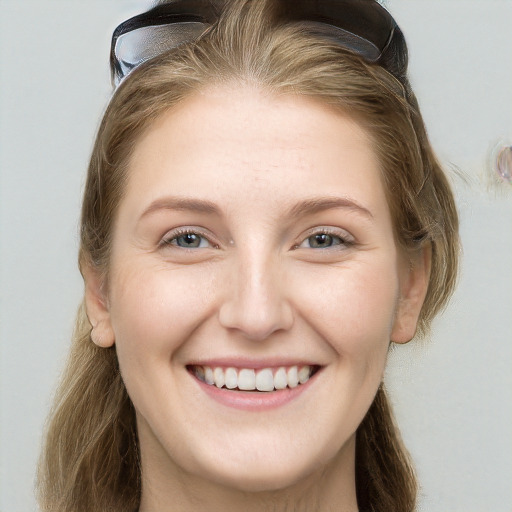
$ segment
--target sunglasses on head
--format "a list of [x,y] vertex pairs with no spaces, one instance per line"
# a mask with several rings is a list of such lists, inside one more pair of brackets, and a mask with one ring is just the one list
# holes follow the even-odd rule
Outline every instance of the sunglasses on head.
[[[283,21],[297,23],[319,36],[331,40],[361,56],[364,60],[381,66],[402,82],[406,81],[407,61],[407,48],[403,34],[395,21],[388,11],[375,0],[279,0]],[[171,0],[155,7],[120,24],[114,31],[111,44],[110,64],[113,81],[116,86],[134,69],[146,61],[180,45],[197,39],[218,20],[227,0]]]

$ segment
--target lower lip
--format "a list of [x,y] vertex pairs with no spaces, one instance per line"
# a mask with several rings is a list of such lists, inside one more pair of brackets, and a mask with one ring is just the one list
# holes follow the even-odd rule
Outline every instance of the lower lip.
[[293,401],[309,389],[318,372],[304,384],[300,384],[294,388],[288,388],[269,392],[247,391],[230,390],[225,388],[218,388],[214,385],[209,385],[200,380],[192,374],[190,374],[202,390],[212,399],[223,405],[241,410],[260,411],[268,410],[278,408]]

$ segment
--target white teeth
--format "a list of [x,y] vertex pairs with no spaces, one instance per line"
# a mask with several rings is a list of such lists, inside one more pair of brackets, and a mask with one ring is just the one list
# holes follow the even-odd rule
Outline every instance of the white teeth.
[[287,386],[287,378],[286,369],[282,367],[280,368],[279,368],[274,376],[274,385],[276,389],[285,389]]
[[237,387],[238,385],[238,379],[237,372],[235,368],[227,368],[225,372],[225,386],[229,389],[233,389]]
[[264,391],[268,392],[274,390],[274,379],[273,374],[271,369],[264,369],[256,373],[256,389],[260,391]]
[[270,392],[276,390],[282,390],[288,388],[294,388],[301,384],[305,384],[310,378],[313,368],[310,366],[302,366],[281,367],[274,371],[271,367],[257,370],[251,369],[237,369],[233,367],[224,368],[220,367],[213,368],[206,366],[194,366],[193,371],[198,379],[209,385],[214,385],[219,388],[238,389],[244,391],[252,391],[257,390],[263,392]]
[[241,390],[256,390],[256,378],[255,371],[251,369],[241,369],[238,375],[238,388]]
[[294,388],[298,386],[299,382],[298,374],[298,370],[297,366],[292,366],[294,367],[289,368],[287,372],[287,379],[288,385],[290,388]]
[[204,367],[204,379],[207,384],[212,385],[215,383],[214,373],[212,369],[209,367]]
[[307,367],[303,367],[299,370],[298,375],[299,383],[302,384],[306,383],[309,380],[310,376],[310,367],[305,366]]
[[224,371],[220,368],[215,368],[213,371],[215,387],[222,388],[225,382]]

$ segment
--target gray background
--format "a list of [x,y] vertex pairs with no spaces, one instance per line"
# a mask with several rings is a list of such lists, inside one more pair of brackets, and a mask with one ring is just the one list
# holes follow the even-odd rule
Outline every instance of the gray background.
[[[460,285],[450,308],[435,324],[431,339],[395,349],[391,356],[387,379],[403,436],[416,462],[421,484],[421,512],[512,512],[512,259],[512,186],[492,180],[491,155],[498,142],[512,144],[512,0],[387,0],[387,4],[403,28],[410,46],[412,78],[434,146],[453,177],[462,218],[462,233],[465,253]],[[0,512],[25,512],[36,510],[32,492],[35,464],[40,445],[42,427],[59,371],[63,365],[82,286],[76,266],[78,210],[85,170],[100,116],[111,94],[107,61],[110,33],[117,24],[150,4],[143,0],[0,0],[0,280],[1,284],[0,335],[1,462],[0,473]]]

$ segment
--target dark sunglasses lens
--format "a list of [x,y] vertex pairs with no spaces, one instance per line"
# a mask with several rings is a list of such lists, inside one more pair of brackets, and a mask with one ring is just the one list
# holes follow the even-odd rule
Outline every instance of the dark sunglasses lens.
[[380,58],[381,52],[373,43],[363,38],[348,31],[330,24],[312,21],[297,22],[297,25],[302,26],[309,32],[322,38],[327,39],[352,51],[362,56],[367,62],[375,62]]
[[120,35],[115,42],[114,52],[117,63],[116,85],[125,76],[142,63],[182,44],[189,41],[197,40],[203,32],[207,29],[209,25],[199,22],[181,22],[164,25],[155,25],[139,28]]

